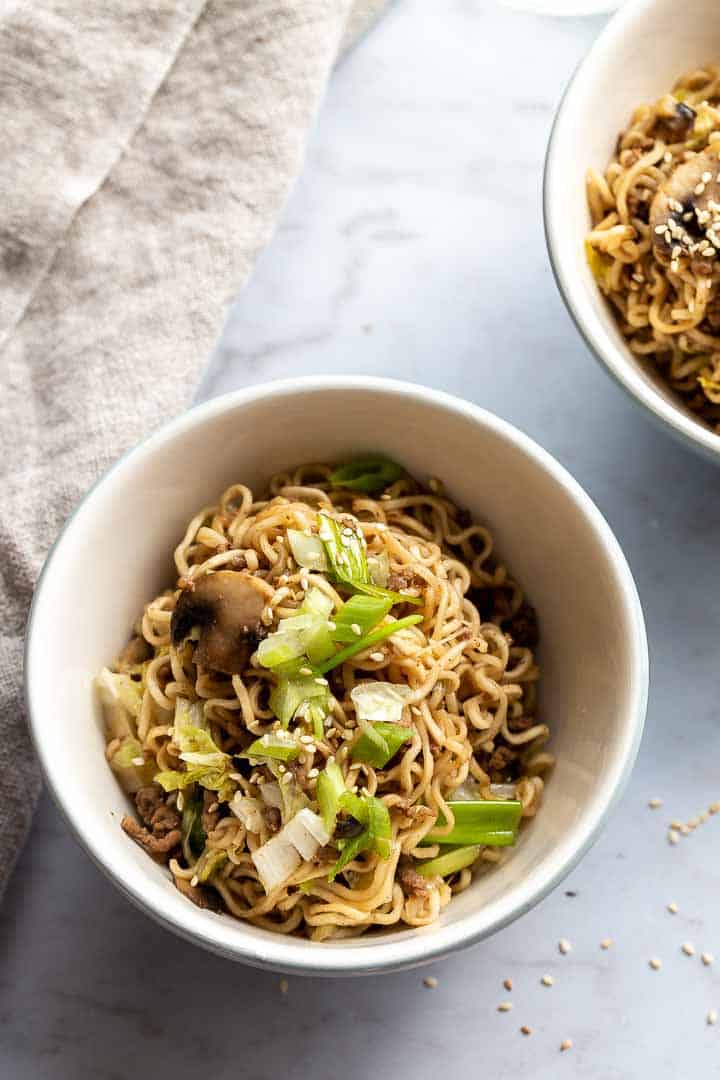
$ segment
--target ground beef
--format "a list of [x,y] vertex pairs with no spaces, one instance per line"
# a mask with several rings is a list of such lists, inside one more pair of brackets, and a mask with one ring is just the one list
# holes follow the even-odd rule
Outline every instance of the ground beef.
[[265,806],[262,810],[262,815],[269,832],[274,833],[279,832],[281,825],[281,815],[278,808],[270,806]]
[[410,866],[401,868],[398,875],[402,887],[406,895],[417,896],[426,894],[430,887],[428,879],[422,876]]
[[180,814],[175,808],[166,804],[166,796],[162,788],[157,784],[153,784],[146,787],[139,789],[135,796],[136,808],[141,819],[156,839],[162,839],[168,834],[179,828],[180,824]]
[[516,761],[518,756],[516,751],[507,746],[501,745],[494,750],[490,756],[487,763],[487,768],[493,782],[502,782],[506,777],[509,767]]
[[[203,799],[202,824],[206,834],[212,832],[217,825],[220,817],[220,813],[217,801],[217,793],[213,791],[203,790]],[[211,812],[210,807],[215,807]]]
[[507,724],[509,731],[513,733],[519,733],[528,730],[536,722],[532,717],[522,716],[508,718]]
[[393,572],[389,575],[387,586],[388,589],[395,592],[403,592],[411,588],[422,589],[425,584],[424,579],[418,574],[406,566],[400,570]]
[[125,815],[121,822],[122,829],[137,843],[147,851],[150,856],[159,862],[166,863],[173,852],[181,843],[181,834],[178,828],[170,830],[161,836],[154,835],[141,825],[135,818]]
[[154,814],[160,807],[165,805],[165,793],[159,784],[154,783],[139,789],[135,795],[135,802],[137,810],[142,822],[147,826],[151,825],[152,818]]
[[506,627],[507,631],[511,636],[515,644],[525,647],[535,648],[539,641],[539,626],[537,614],[534,608],[529,603],[523,603],[518,611],[509,621]]
[[174,882],[180,892],[200,908],[218,912],[222,910],[222,906],[220,898],[214,890],[201,885],[193,886],[185,878],[176,878]]

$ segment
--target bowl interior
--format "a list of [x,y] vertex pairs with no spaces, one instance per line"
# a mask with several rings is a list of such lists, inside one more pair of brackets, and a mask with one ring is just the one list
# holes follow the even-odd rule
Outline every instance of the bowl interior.
[[619,13],[603,32],[578,70],[561,105],[550,142],[545,179],[545,221],[551,257],[561,290],[583,335],[617,379],[657,417],[717,459],[720,455],[720,438],[692,414],[658,374],[653,364],[633,355],[627,347],[609,308],[592,276],[585,257],[584,240],[590,226],[584,178],[589,166],[603,173],[614,152],[617,135],[624,128],[636,106],[656,100],[686,71],[720,59],[720,7],[715,0],[689,0],[681,6],[673,0],[637,0]]
[[[646,658],[642,617],[630,574],[611,533],[589,500],[561,468],[530,441],[494,417],[440,394],[389,382],[345,379],[270,385],[215,401],[177,420],[117,464],[78,509],[51,556],[36,596],[28,643],[26,674],[33,732],[51,789],[89,852],[129,896],[174,929],[220,952],[264,966],[333,973],[413,964],[482,936],[528,908],[568,870],[595,834],[635,755],[644,713]],[[437,925],[423,930],[392,930],[382,935],[322,945],[286,938],[195,908],[176,892],[164,870],[154,865],[118,827],[128,804],[104,760],[103,724],[90,687],[95,673],[118,653],[143,603],[173,581],[172,551],[195,509],[214,500],[228,483],[241,480],[260,491],[274,471],[289,465],[381,449],[419,475],[444,477],[452,496],[492,529],[499,551],[525,587],[541,618],[542,714],[551,727],[558,765],[547,788],[543,809],[505,865],[486,874],[452,902]]]

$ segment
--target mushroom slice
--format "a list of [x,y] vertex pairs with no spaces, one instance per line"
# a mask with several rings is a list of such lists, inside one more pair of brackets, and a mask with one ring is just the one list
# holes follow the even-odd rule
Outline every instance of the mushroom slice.
[[199,634],[194,654],[195,662],[205,668],[229,674],[240,673],[248,663],[250,655],[264,631],[261,616],[270,594],[267,584],[247,571],[220,571],[197,578],[181,594],[171,620],[171,636],[173,644],[178,645],[195,631]]
[[651,204],[650,223],[654,252],[659,261],[666,264],[672,259],[687,255],[693,262],[693,268],[708,272],[708,266],[720,248],[720,159],[715,151],[707,150],[694,156],[678,166],[659,188]]

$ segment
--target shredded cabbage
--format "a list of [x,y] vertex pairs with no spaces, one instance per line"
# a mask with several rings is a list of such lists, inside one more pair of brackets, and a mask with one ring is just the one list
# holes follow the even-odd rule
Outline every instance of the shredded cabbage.
[[101,701],[105,705],[122,704],[136,720],[141,710],[144,692],[144,684],[133,679],[128,674],[112,672],[105,666],[96,678],[96,683]]
[[371,723],[380,721],[390,723],[398,723],[402,718],[402,709],[413,692],[410,687],[378,681],[360,683],[353,687],[350,694],[358,717]]
[[218,792],[218,801],[229,801],[235,790],[235,784],[228,775],[233,769],[231,757],[220,750],[206,729],[186,720],[189,715],[196,720],[202,717],[202,705],[192,705],[180,698],[176,703],[176,719],[173,739],[180,750],[180,758],[189,766],[185,771],[167,770],[158,773],[154,779],[167,791],[179,790],[196,781],[204,788]]

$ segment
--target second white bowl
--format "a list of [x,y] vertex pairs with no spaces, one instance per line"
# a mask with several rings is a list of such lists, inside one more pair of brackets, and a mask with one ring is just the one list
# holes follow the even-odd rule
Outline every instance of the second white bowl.
[[544,187],[544,211],[547,242],[554,273],[567,307],[583,337],[610,374],[656,420],[689,445],[720,463],[720,438],[692,414],[650,365],[630,352],[585,260],[584,240],[590,226],[585,187],[585,172],[591,165],[603,173],[612,156],[618,134],[638,104],[655,101],[686,71],[720,59],[720,4],[715,0],[636,0],[622,9],[610,22],[579,67],[559,107],[548,148]]

